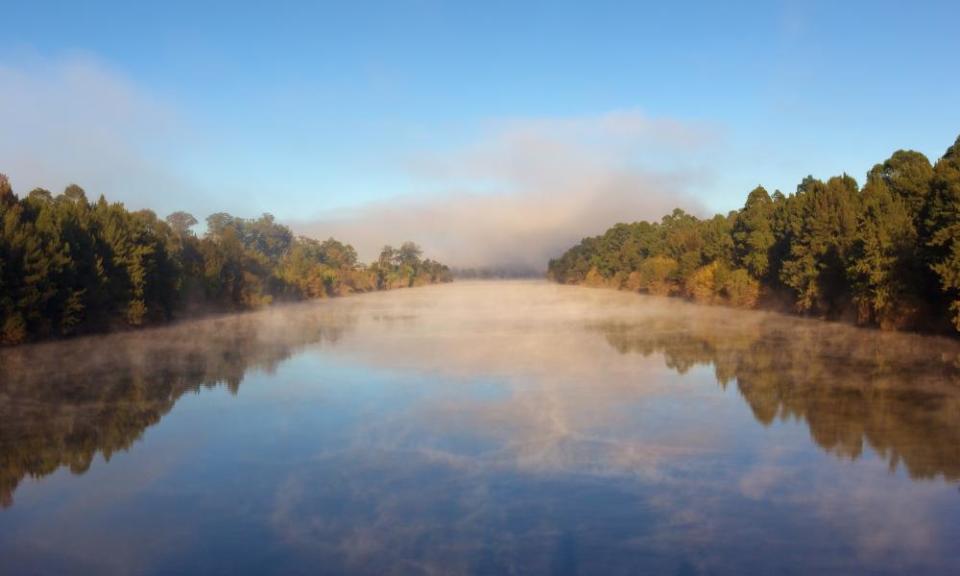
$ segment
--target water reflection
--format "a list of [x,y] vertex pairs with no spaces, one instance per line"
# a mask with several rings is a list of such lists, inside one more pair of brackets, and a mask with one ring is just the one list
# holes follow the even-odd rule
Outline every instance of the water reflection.
[[594,326],[622,354],[663,355],[666,365],[682,373],[697,365],[712,366],[718,383],[724,387],[734,382],[758,422],[768,425],[778,420],[799,419],[806,422],[817,445],[839,457],[858,458],[867,444],[887,459],[892,470],[902,463],[913,478],[943,477],[954,482],[960,480],[960,356],[955,343],[938,339],[863,331],[814,321],[796,321],[764,314],[736,322],[713,310],[706,316],[681,315],[641,324],[607,323]]
[[[742,313],[614,292],[536,283],[476,283],[376,294],[175,326],[167,329],[0,352],[0,491],[8,510],[0,512],[0,571],[106,573],[682,573],[817,571],[821,573],[950,572],[960,567],[960,499],[953,484],[960,479],[960,348],[954,341],[875,332],[760,313]],[[80,477],[53,473],[64,466]]]
[[147,427],[154,425],[169,412],[183,394],[223,384],[236,395],[247,370],[271,370],[309,343],[335,343],[354,320],[350,307],[322,307],[292,306],[278,313],[274,311],[233,316],[188,323],[162,329],[26,347],[0,351],[0,506],[10,507],[14,491],[25,476],[41,477],[66,465],[75,475],[84,473],[99,452],[107,460],[117,451],[129,449]]

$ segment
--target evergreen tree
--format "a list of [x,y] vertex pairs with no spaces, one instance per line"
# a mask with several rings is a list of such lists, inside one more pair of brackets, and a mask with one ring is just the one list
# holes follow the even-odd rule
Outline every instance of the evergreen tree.
[[872,168],[868,175],[868,179],[875,179],[883,181],[893,195],[899,198],[903,203],[911,219],[918,225],[928,196],[933,175],[933,168],[927,158],[921,153],[910,150],[898,150],[888,159]]
[[178,211],[162,221],[149,209],[131,213],[121,204],[110,204],[102,196],[92,205],[81,187],[71,184],[57,197],[39,188],[18,200],[5,176],[0,175],[0,344],[14,344],[29,340],[99,331],[118,326],[138,326],[166,321],[176,315],[206,310],[236,310],[269,305],[275,298],[292,299],[332,296],[359,291],[450,281],[449,268],[432,260],[422,260],[419,246],[406,241],[398,252],[391,249],[386,262],[364,267],[358,263],[355,248],[331,238],[323,242],[298,237],[268,214],[248,221],[222,212],[208,217],[208,233],[200,240],[191,229],[198,221],[188,213]]
[[808,177],[798,187],[797,193],[787,205],[787,233],[789,237],[789,253],[782,266],[780,278],[784,285],[792,289],[796,296],[796,307],[800,312],[813,311],[828,313],[842,307],[846,289],[846,257],[854,239],[859,198],[857,184],[851,177],[845,176],[830,178],[827,183]]
[[886,325],[897,320],[898,309],[905,307],[910,290],[912,264],[915,260],[916,233],[908,205],[903,198],[892,191],[885,180],[872,173],[863,191],[862,205],[848,270],[860,321]]
[[703,221],[678,209],[656,222],[619,223],[600,236],[586,238],[549,262],[548,276],[556,281],[614,287],[660,294],[682,294],[700,302],[717,302],[749,307],[761,302],[777,302],[788,298],[796,311],[835,318],[855,315],[858,322],[888,328],[936,328],[946,317],[960,331],[960,138],[934,166],[918,151],[899,150],[869,171],[863,190],[846,174],[823,181],[808,176],[798,186],[795,194],[769,193],[761,186],[750,192],[742,210]]
[[944,300],[951,311],[954,326],[960,331],[960,136],[935,165],[929,202],[925,209],[925,229],[931,251],[932,269],[939,278]]
[[775,241],[773,230],[773,216],[774,204],[768,193],[761,185],[750,192],[742,210],[737,214],[733,230],[733,239],[737,261],[757,279],[764,279],[770,270],[770,253]]

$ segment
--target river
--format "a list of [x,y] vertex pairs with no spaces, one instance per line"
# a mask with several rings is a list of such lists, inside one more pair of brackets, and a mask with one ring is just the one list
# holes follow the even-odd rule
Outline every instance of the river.
[[684,574],[960,574],[960,343],[946,339],[886,333],[773,314],[692,305],[674,300],[534,281],[466,282],[319,301],[183,323],[165,328],[0,350],[0,574]]

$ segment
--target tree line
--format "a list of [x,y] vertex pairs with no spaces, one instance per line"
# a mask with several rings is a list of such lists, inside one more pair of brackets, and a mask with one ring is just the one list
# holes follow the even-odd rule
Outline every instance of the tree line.
[[548,276],[557,282],[611,287],[660,295],[678,295],[700,302],[725,304],[740,307],[776,307],[825,318],[849,320],[886,329],[960,331],[960,137],[934,165],[917,151],[900,150],[870,170],[862,187],[847,173],[824,181],[810,177],[804,179],[793,194],[769,193],[761,185],[749,193],[743,208],[703,220],[677,209],[657,222],[618,223],[600,236],[586,238],[549,263]]
[[187,212],[177,212],[162,220],[150,210],[129,211],[121,203],[108,203],[103,196],[91,203],[82,188],[71,184],[58,196],[37,188],[22,198],[15,195],[7,178],[0,173],[0,345],[160,323],[179,317],[208,312],[244,310],[261,307],[273,302],[317,298],[451,281],[448,266],[423,258],[421,248],[409,241],[396,248],[385,246],[377,261],[367,266],[359,262],[354,247],[331,238],[323,241],[297,236],[267,213],[256,219],[243,219],[219,212],[206,218],[207,230],[201,237],[192,230],[199,222]]

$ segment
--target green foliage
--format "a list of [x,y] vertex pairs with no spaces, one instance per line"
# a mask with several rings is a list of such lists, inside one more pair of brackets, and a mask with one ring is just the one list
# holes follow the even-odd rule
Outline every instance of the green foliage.
[[191,228],[199,223],[194,216],[186,212],[178,211],[167,216],[166,221],[171,227],[175,233],[181,236],[192,235]]
[[927,158],[917,151],[899,150],[883,163],[875,165],[868,174],[868,181],[872,179],[881,181],[887,186],[891,193],[902,201],[911,219],[918,222],[927,200],[933,175],[933,168]]
[[447,282],[452,280],[452,275],[446,266],[430,260],[421,260],[420,256],[422,252],[421,248],[413,242],[404,242],[399,250],[387,245],[382,249],[377,262],[371,266],[371,270],[375,275],[375,284],[378,289],[389,289],[407,287],[437,282]]
[[952,322],[956,329],[960,331],[960,136],[936,164],[931,184],[930,199],[925,210],[925,224],[931,255],[930,259],[932,268],[939,278],[940,287],[945,295],[945,301],[952,314]]
[[716,215],[711,219],[700,224],[703,241],[703,247],[701,253],[702,260],[708,262],[718,262],[729,266],[735,261],[735,243],[732,232],[736,219],[737,213],[732,211],[728,216]]
[[675,289],[677,274],[679,267],[678,262],[672,258],[661,255],[656,255],[644,260],[641,264],[639,271],[639,289],[658,295],[667,295]]
[[198,223],[192,215],[179,211],[161,220],[151,211],[130,212],[121,204],[109,204],[102,196],[92,205],[81,187],[72,184],[58,197],[39,188],[18,200],[5,176],[0,175],[0,340],[2,344],[159,323],[178,315],[255,308],[282,299],[316,298],[377,289],[450,281],[448,267],[422,258],[419,246],[405,242],[385,266],[358,264],[355,248],[331,238],[322,242],[298,237],[268,214],[249,220],[218,212],[207,219],[207,234],[199,239],[191,229]]
[[681,294],[693,300],[745,307],[788,300],[796,311],[826,317],[851,317],[862,323],[888,328],[941,329],[949,316],[954,327],[960,331],[960,138],[934,166],[919,152],[900,150],[871,169],[863,189],[847,174],[824,181],[806,177],[791,196],[777,191],[771,195],[761,186],[750,192],[742,210],[704,220],[676,209],[659,222],[619,223],[600,236],[586,238],[549,263],[548,276],[558,282],[610,286],[658,294]]
[[854,238],[859,199],[857,183],[847,175],[830,179],[827,183],[808,177],[798,187],[797,193],[787,201],[787,239],[788,253],[782,265],[780,281],[794,292],[796,309],[802,312],[811,311],[825,313],[835,312],[846,303],[846,257]]
[[762,186],[758,186],[749,194],[743,209],[736,216],[732,237],[737,261],[745,267],[755,278],[760,279],[766,278],[770,268],[769,264],[770,252],[775,242],[773,227],[773,216],[774,204],[768,193]]
[[0,173],[0,216],[7,206],[14,204],[16,202],[16,198],[14,194],[8,178],[5,174]]
[[893,192],[884,178],[875,176],[872,171],[862,192],[862,206],[858,218],[857,230],[852,249],[848,272],[860,321],[888,325],[901,324],[904,319],[902,312],[919,298],[914,281],[918,272],[917,234],[907,201],[904,197]]
[[698,269],[685,280],[684,293],[691,299],[700,303],[721,303],[742,308],[750,308],[754,306],[759,296],[759,283],[747,270],[740,268],[731,270],[728,266],[720,261],[716,260]]
[[730,271],[726,271],[718,277],[718,282],[722,299],[731,306],[742,308],[751,308],[755,306],[760,294],[760,283],[745,269],[740,268]]

